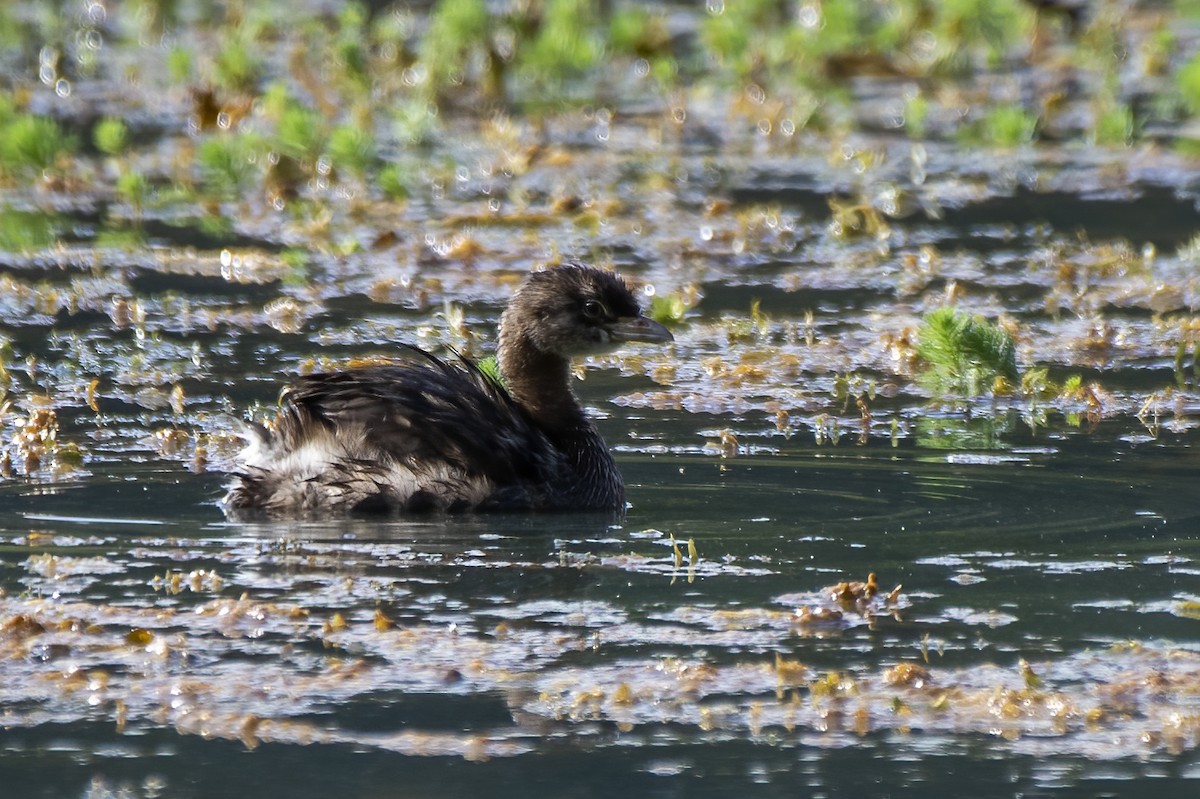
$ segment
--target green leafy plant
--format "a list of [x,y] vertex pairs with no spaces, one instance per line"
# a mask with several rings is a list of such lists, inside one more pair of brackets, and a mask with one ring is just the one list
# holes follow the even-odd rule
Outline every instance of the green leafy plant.
[[175,47],[166,55],[167,69],[172,83],[176,85],[182,85],[193,79],[193,55],[191,50],[184,47]]
[[328,137],[325,121],[315,110],[291,101],[283,111],[278,121],[276,141],[280,150],[285,154],[297,159],[304,159],[315,161],[324,147]]
[[1033,12],[1018,0],[946,0],[932,6],[933,18],[929,28],[939,38],[969,49],[984,47],[990,60],[997,62],[1012,45],[1029,34],[1035,21]]
[[488,356],[476,362],[475,366],[483,376],[493,383],[502,388],[506,387],[505,382],[500,370],[498,359],[494,356]]
[[22,114],[16,116],[0,129],[0,163],[6,172],[14,174],[41,174],[51,169],[61,155],[74,149],[74,143],[71,138],[65,135],[55,121],[49,118],[30,114]]
[[952,307],[944,307],[926,314],[918,333],[917,352],[924,365],[921,380],[937,392],[974,396],[987,392],[1005,393],[1020,383],[1020,374],[1016,360],[1015,343],[1007,330],[976,315],[960,311]]
[[306,249],[298,248],[289,248],[281,251],[281,259],[288,269],[283,277],[283,283],[288,286],[297,287],[306,285],[309,280],[309,268],[310,254]]
[[120,118],[106,117],[97,123],[93,131],[93,140],[97,148],[103,153],[110,156],[116,156],[123,152],[128,144],[128,128]]
[[654,320],[668,327],[677,327],[683,324],[687,313],[695,304],[695,298],[683,292],[676,292],[669,294],[655,294],[649,303],[648,314]]
[[329,138],[327,149],[335,169],[344,170],[361,177],[370,171],[377,159],[375,142],[370,133],[357,126],[348,124],[334,129]]
[[1185,319],[1180,323],[1179,336],[1174,362],[1174,370],[1176,385],[1181,388],[1188,388],[1200,385],[1200,325],[1190,319]]
[[904,121],[905,129],[913,139],[921,139],[925,137],[928,129],[929,109],[929,102],[926,96],[918,91],[907,97],[905,102]]
[[117,179],[116,191],[133,209],[135,214],[140,217],[150,190],[150,183],[143,173],[135,172],[126,172]]
[[596,31],[595,6],[587,0],[548,0],[541,25],[536,36],[520,54],[521,68],[536,84],[558,83],[565,76],[590,69],[597,63],[602,53],[602,46]]
[[407,200],[411,192],[409,187],[410,179],[404,170],[397,165],[393,164],[381,170],[378,176],[378,184],[381,191],[391,200]]
[[44,249],[53,243],[57,234],[48,216],[34,212],[18,211],[5,207],[0,207],[0,251],[10,252],[27,253]]
[[472,57],[486,50],[488,35],[492,21],[484,0],[440,0],[431,13],[428,28],[421,44],[421,60],[428,71],[430,81],[434,90],[440,90],[459,77],[466,64],[470,63]]
[[242,190],[255,168],[255,163],[260,156],[261,143],[257,138],[247,134],[234,135],[218,135],[204,141],[198,149],[197,158],[203,180],[210,189],[226,196],[236,195]]
[[1176,86],[1184,106],[1188,112],[1193,114],[1200,113],[1200,54],[1196,54],[1176,73]]
[[720,67],[729,71],[738,82],[748,81],[756,66],[766,61],[764,51],[769,43],[757,33],[778,30],[780,21],[778,5],[771,0],[745,0],[741,2],[715,4],[701,24],[701,40],[706,50]]
[[998,107],[989,111],[981,121],[981,136],[985,143],[1003,147],[1013,147],[1030,143],[1034,138],[1039,121],[1037,116],[1028,112],[1019,106],[1012,105]]
[[392,111],[392,126],[394,134],[400,142],[415,145],[424,145],[431,141],[438,129],[438,109],[433,103],[417,98],[406,102],[401,102]]
[[244,35],[235,35],[227,38],[222,49],[216,55],[213,66],[213,75],[215,84],[230,91],[253,92],[262,75],[263,67],[260,59],[255,53],[253,45]]
[[1127,105],[1120,104],[1099,112],[1092,134],[1095,144],[1105,146],[1128,146],[1135,136],[1133,112]]

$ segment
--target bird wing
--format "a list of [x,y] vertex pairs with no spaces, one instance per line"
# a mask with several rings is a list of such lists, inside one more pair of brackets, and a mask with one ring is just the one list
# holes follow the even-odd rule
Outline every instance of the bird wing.
[[382,456],[412,469],[458,473],[469,479],[484,479],[496,486],[491,505],[516,507],[537,504],[533,496],[567,468],[564,456],[497,382],[461,356],[452,364],[411,347],[404,362],[365,366],[339,372],[301,377],[285,394],[277,433],[290,448],[299,447],[316,422],[329,435],[361,438],[371,454]]

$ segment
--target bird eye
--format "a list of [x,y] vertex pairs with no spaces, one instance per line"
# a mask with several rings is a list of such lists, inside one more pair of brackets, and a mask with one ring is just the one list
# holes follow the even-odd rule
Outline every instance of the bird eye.
[[583,313],[586,318],[595,321],[601,319],[605,313],[605,308],[601,302],[594,300],[588,300],[583,307]]

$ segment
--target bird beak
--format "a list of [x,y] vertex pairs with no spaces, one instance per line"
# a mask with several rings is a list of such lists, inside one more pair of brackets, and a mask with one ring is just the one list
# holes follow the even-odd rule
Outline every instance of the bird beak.
[[612,342],[628,342],[665,343],[674,341],[674,337],[668,329],[659,323],[645,316],[640,316],[632,318],[621,319],[607,326]]

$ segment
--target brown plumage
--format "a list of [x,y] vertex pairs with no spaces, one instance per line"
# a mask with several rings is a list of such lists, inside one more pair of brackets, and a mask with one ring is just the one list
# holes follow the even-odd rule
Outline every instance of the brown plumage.
[[501,318],[497,356],[503,386],[462,358],[449,363],[415,348],[407,348],[403,361],[299,378],[285,393],[274,429],[252,428],[242,467],[223,501],[230,512],[258,511],[277,516],[349,511],[580,510],[624,511],[624,483],[606,446],[570,389],[570,358],[609,351],[626,342],[670,342],[673,337],[663,326],[641,315],[635,296],[618,276],[592,267],[575,264],[530,274],[516,291]]

